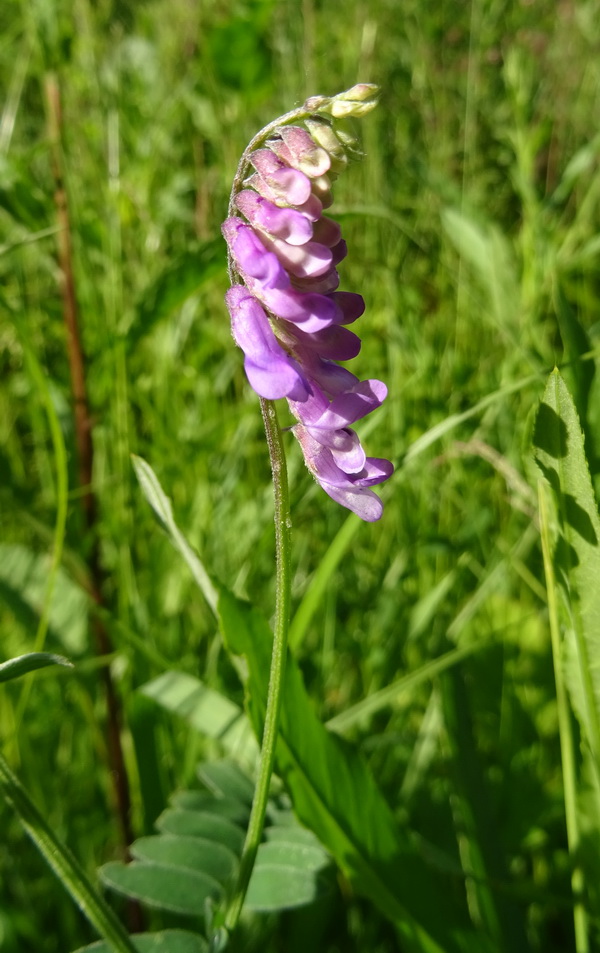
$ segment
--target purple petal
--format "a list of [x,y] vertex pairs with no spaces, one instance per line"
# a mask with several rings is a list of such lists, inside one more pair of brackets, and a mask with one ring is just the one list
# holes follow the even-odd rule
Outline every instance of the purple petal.
[[297,206],[307,201],[311,192],[311,182],[320,180],[311,180],[302,172],[288,166],[283,162],[269,149],[260,149],[251,154],[250,160],[259,174],[273,192],[279,196],[279,200],[288,205]]
[[368,488],[355,484],[356,477],[344,473],[336,464],[330,451],[318,444],[300,423],[294,429],[294,433],[299,441],[307,465],[321,486],[332,499],[354,512],[362,519],[371,522],[379,519],[383,511],[383,505],[377,495]]
[[341,239],[341,229],[338,223],[326,217],[322,217],[315,223],[313,235],[314,240],[318,241],[331,248],[337,245]]
[[301,326],[302,330],[310,334],[325,330],[338,321],[340,312],[335,303],[327,296],[312,293],[302,294],[293,290],[265,287],[262,283],[250,280],[249,285],[250,289],[265,305],[274,315],[288,321]]
[[[273,251],[288,272],[295,277],[308,279],[322,276],[330,269],[332,257],[331,250],[324,245],[310,241],[298,246],[287,243],[276,238],[265,237],[263,241],[267,248]],[[340,323],[348,323],[344,320]]]
[[302,292],[306,292],[310,291],[321,294],[329,294],[334,291],[339,287],[340,280],[338,272],[334,268],[330,268],[324,275],[315,278],[303,279],[292,277],[292,283],[295,288]]
[[394,473],[394,467],[390,460],[382,458],[375,458],[367,457],[365,463],[364,471],[352,480],[356,486],[365,487],[376,485],[385,481]]
[[241,275],[245,281],[249,277],[258,279],[263,286],[283,288],[289,287],[289,277],[275,255],[267,250],[250,227],[237,218],[231,217],[223,223],[222,230]]
[[340,323],[346,325],[352,323],[364,314],[365,306],[364,300],[360,294],[348,292],[336,292],[330,295],[330,296],[340,308],[343,315],[343,318]]
[[380,499],[372,490],[352,487],[339,488],[326,484],[320,484],[325,492],[336,502],[355,513],[361,519],[368,522],[377,522],[383,514],[383,504]]
[[226,295],[226,301],[231,317],[232,333],[235,341],[245,354],[245,368],[250,384],[259,395],[267,399],[288,397],[296,401],[305,401],[310,391],[310,387],[299,365],[281,347],[260,304],[253,298],[243,286],[238,285],[230,288]]
[[336,245],[332,247],[333,260],[332,263],[334,267],[338,265],[347,255],[347,245],[345,240],[341,239]]
[[310,221],[315,222],[321,217],[323,210],[323,206],[319,199],[311,193],[307,200],[303,204],[296,207],[299,212],[308,217]]
[[311,177],[317,177],[323,175],[329,170],[331,162],[328,153],[316,144],[306,129],[296,126],[286,126],[281,128],[280,134],[291,158],[291,164]]
[[253,190],[247,189],[240,192],[236,197],[236,205],[252,225],[292,245],[303,245],[311,239],[313,230],[311,223],[307,217],[294,209],[288,208],[281,208],[259,195]]
[[332,401],[327,410],[316,420],[311,422],[311,426],[329,430],[338,430],[348,426],[370,413],[380,405],[387,395],[387,386],[382,382],[372,378],[372,380],[360,381],[353,386],[351,390],[338,394]]
[[361,347],[361,340],[357,335],[343,327],[334,326],[325,328],[317,333],[304,333],[299,329],[294,329],[293,334],[300,345],[314,351],[322,358],[340,361],[350,360],[357,356]]

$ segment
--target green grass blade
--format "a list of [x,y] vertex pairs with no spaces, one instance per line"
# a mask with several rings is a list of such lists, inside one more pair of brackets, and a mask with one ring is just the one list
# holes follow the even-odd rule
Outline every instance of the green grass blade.
[[352,513],[345,521],[329,546],[316,571],[293,618],[290,628],[289,642],[291,649],[297,649],[303,639],[330,581],[332,576],[348,548],[362,521]]
[[203,564],[198,556],[182,534],[174,519],[171,502],[164,492],[156,475],[148,463],[139,456],[132,455],[132,462],[138,480],[143,493],[166,532],[175,548],[184,559],[212,611],[216,614],[217,593]]
[[[358,892],[370,898],[399,929],[408,949],[417,951],[450,951],[456,949],[451,938],[458,910],[448,908],[440,883],[396,825],[392,814],[360,754],[329,732],[318,720],[306,692],[300,672],[292,659],[288,659],[277,758],[278,769],[284,779],[299,819],[316,834],[344,871]],[[268,626],[260,614],[223,590],[218,604],[224,636],[232,654],[245,656],[248,667],[247,688],[255,729],[259,735],[264,715],[270,634]],[[438,911],[434,923],[429,915],[432,906]]]
[[99,933],[108,943],[114,953],[135,953],[135,947],[114,913],[93,887],[87,876],[73,855],[56,837],[4,759],[0,755],[0,788],[7,802],[16,812],[24,828],[39,850],[50,867],[86,917]]
[[6,681],[20,677],[35,670],[54,665],[69,667],[73,667],[72,663],[67,659],[63,657],[49,653],[41,653],[37,652],[27,654],[10,659],[0,665],[0,682]]
[[557,516],[553,553],[554,569],[562,599],[559,606],[561,621],[566,632],[563,645],[566,683],[570,698],[598,771],[600,766],[600,521],[584,449],[583,437],[574,403],[560,374],[555,370],[550,376],[537,416],[533,439],[535,460],[553,490]]
[[577,784],[575,758],[570,709],[563,673],[559,611],[559,595],[554,574],[547,491],[541,480],[538,487],[540,530],[548,599],[549,620],[556,691],[558,721],[561,752],[567,834],[570,854],[575,859],[572,875],[572,886],[575,899],[574,908],[574,926],[577,953],[586,953],[589,949],[586,911],[580,898],[584,883],[584,875],[579,862],[580,838],[577,805]]

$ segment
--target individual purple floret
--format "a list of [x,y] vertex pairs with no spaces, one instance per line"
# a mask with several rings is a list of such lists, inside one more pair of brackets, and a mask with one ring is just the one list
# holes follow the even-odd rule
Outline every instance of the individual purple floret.
[[381,380],[362,381],[338,363],[356,357],[362,344],[356,334],[346,328],[364,313],[364,299],[358,294],[339,290],[338,266],[348,253],[338,223],[322,214],[332,203],[331,183],[344,168],[355,143],[336,131],[328,116],[362,115],[375,104],[375,88],[364,84],[330,100],[319,96],[307,102],[306,128],[295,124],[269,127],[272,136],[244,157],[245,171],[255,170],[235,189],[230,216],[223,225],[223,233],[228,245],[233,286],[226,295],[234,339],[243,351],[246,374],[253,389],[264,399],[286,398],[298,423],[292,428],[315,479],[332,498],[368,522],[380,519],[384,506],[371,488],[389,478],[394,468],[388,460],[367,457],[352,425],[380,406],[388,392]]

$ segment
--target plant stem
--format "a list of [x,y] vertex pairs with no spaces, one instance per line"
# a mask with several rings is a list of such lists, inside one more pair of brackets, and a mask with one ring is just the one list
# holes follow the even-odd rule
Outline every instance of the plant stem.
[[249,823],[242,855],[236,888],[225,914],[225,926],[230,931],[234,929],[240,916],[262,835],[271,778],[273,770],[281,704],[289,628],[291,581],[290,558],[290,528],[291,524],[286,462],[275,403],[261,398],[261,407],[269,451],[274,486],[276,549],[276,611],[273,646],[262,743],[256,784]]

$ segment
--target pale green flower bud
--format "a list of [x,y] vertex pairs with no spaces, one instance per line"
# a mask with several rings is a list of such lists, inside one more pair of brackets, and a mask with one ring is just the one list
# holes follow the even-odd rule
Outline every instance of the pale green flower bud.
[[321,111],[330,113],[335,118],[360,117],[371,111],[377,105],[379,89],[375,84],[355,84],[355,86],[335,96],[330,101]]

